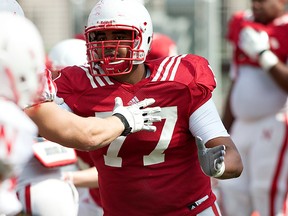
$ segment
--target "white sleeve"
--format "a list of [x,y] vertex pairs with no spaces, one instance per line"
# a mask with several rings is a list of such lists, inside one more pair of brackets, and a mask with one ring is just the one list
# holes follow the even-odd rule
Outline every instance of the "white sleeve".
[[212,99],[210,99],[204,104],[200,107],[190,116],[189,121],[189,127],[190,131],[195,137],[197,136],[201,137],[204,143],[212,139],[220,136],[225,137],[229,136],[229,135],[222,122],[215,105]]

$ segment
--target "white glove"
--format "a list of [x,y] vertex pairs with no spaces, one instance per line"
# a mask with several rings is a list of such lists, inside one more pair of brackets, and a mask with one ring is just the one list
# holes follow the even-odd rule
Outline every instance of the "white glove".
[[270,49],[269,40],[268,34],[264,31],[261,31],[259,32],[255,30],[250,27],[244,27],[240,33],[239,42],[239,46],[247,56],[249,56],[251,59],[256,60],[258,59],[258,55],[262,52]]
[[224,157],[225,153],[226,153],[224,145],[218,146],[211,148],[206,148],[201,138],[197,136],[196,139],[196,143],[198,151],[198,157],[201,167],[202,171],[208,176],[213,177],[221,177],[225,170]]
[[161,111],[161,107],[157,107],[142,109],[154,103],[156,101],[152,98],[146,99],[130,106],[123,107],[123,100],[119,97],[115,97],[115,105],[113,111],[113,115],[118,117],[123,123],[125,127],[125,129],[121,135],[126,136],[131,133],[133,133],[142,130],[152,131],[154,132],[156,131],[156,127],[152,125],[154,121],[155,122],[161,121],[161,116],[154,116],[153,114]]
[[270,51],[269,38],[268,34],[264,31],[257,31],[250,27],[244,27],[240,33],[239,42],[239,46],[245,54],[255,61],[258,60],[259,63],[262,68],[267,71],[268,70],[279,62],[277,56]]

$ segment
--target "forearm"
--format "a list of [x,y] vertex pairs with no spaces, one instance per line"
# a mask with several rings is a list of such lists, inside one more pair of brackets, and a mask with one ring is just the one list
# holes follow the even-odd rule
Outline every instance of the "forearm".
[[233,147],[229,146],[227,147],[226,145],[226,153],[224,157],[225,169],[225,171],[222,176],[221,176],[217,179],[225,179],[236,178],[240,176],[243,170],[242,161],[237,149]]
[[280,88],[286,92],[288,92],[288,69],[287,65],[280,61],[279,59],[271,50],[267,49],[259,53],[258,61],[263,70],[268,73]]
[[268,71],[266,72],[270,74],[270,75],[275,81],[279,87],[283,90],[288,93],[288,66],[280,61],[277,64]]
[[68,173],[65,174],[70,176],[69,177],[72,181],[75,186],[78,187],[99,188],[98,181],[98,173],[95,167],[91,167],[91,168],[85,170],[81,170]]
[[60,108],[52,102],[47,102],[34,107],[29,108],[25,110],[30,117],[37,125],[39,129],[39,134],[44,137],[52,141],[56,142],[65,146],[74,148],[82,150],[91,150],[99,148],[104,146],[110,143],[119,136],[124,131],[124,126],[122,122],[116,117],[112,116],[104,119],[93,117],[84,118],[76,115]]
[[225,97],[227,98],[226,101],[223,111],[222,117],[222,121],[227,131],[230,132],[231,127],[234,121],[234,117],[232,112],[231,109],[230,103],[231,93],[233,83],[231,83],[231,87],[229,92],[227,96]]

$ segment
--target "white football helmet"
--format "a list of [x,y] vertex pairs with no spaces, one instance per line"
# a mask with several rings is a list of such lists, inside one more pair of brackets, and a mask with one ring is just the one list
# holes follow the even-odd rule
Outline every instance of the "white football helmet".
[[52,70],[60,70],[65,67],[67,66],[78,65],[83,65],[87,63],[86,50],[86,44],[84,40],[78,39],[66,39],[59,42],[52,47],[48,54],[48,57],[51,62],[52,66]]
[[12,12],[14,14],[19,15],[23,17],[25,16],[24,13],[23,9],[22,8],[16,0],[1,0],[0,3],[0,12],[4,11],[8,12]]
[[[144,62],[151,45],[153,30],[151,18],[147,10],[140,2],[133,0],[100,0],[94,7],[89,15],[88,22],[85,32],[88,62],[92,71],[96,63],[104,70],[105,74],[100,74],[110,76],[130,73],[133,65],[140,64]],[[111,40],[99,41],[93,40],[99,31],[103,31],[105,30],[130,30],[132,35],[132,39],[123,41],[119,40]],[[128,54],[125,58],[117,56],[118,50],[120,48],[124,48],[128,49]],[[105,50],[109,50],[114,49],[115,51],[114,56],[105,56]],[[132,45],[127,45],[128,42]],[[94,76],[100,76],[98,74]]]
[[0,96],[12,101],[19,105],[22,109],[37,99],[39,91],[43,89],[43,84],[40,73],[45,71],[45,55],[42,38],[38,30],[32,22],[24,17],[16,16],[9,12],[1,12],[0,15],[0,90]]

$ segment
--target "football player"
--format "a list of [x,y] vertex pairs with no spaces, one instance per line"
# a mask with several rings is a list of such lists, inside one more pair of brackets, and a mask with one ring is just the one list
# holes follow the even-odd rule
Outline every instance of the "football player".
[[288,15],[285,9],[286,0],[251,0],[251,9],[244,11],[239,11],[234,14],[229,21],[227,38],[233,47],[233,58],[230,73],[232,83],[224,111],[223,121],[231,136],[236,143],[244,164],[244,170],[240,178],[233,181],[223,181],[219,183],[222,190],[223,206],[228,216],[249,215],[254,211],[266,216],[287,215],[288,203],[287,193],[288,189],[287,179],[288,173],[288,146],[287,131],[288,125],[287,116],[288,69],[287,65],[288,53],[287,39],[288,33]]
[[[18,177],[16,189],[19,199],[23,206],[23,212],[30,215],[61,215],[74,216],[78,215],[78,205],[79,195],[73,183],[62,179],[62,172],[78,170],[76,153],[74,149],[66,148],[55,143],[40,137],[35,138],[35,142],[33,145],[33,154],[25,165],[22,174]],[[48,54],[48,57],[51,64],[49,68],[54,76],[57,77],[59,70],[72,65],[83,65],[86,61],[86,48],[84,40],[72,39],[65,39],[55,44],[50,50]],[[57,102],[59,103],[60,99],[58,97]]]
[[85,31],[89,67],[71,67],[61,70],[61,74],[55,81],[58,88],[58,96],[63,98],[65,103],[75,114],[87,117],[95,116],[102,117],[111,115],[114,104],[114,98],[119,95],[123,100],[123,105],[132,105],[142,100],[148,96],[155,98],[155,104],[161,107],[161,122],[156,122],[157,130],[153,133],[142,131],[118,138],[105,147],[89,152],[98,172],[100,193],[104,214],[121,216],[125,215],[163,215],[167,216],[184,215],[220,215],[216,202],[216,198],[211,189],[210,177],[225,179],[238,177],[242,171],[242,163],[238,151],[222,123],[216,108],[212,100],[212,93],[216,85],[214,74],[206,58],[190,54],[166,57],[144,63],[151,47],[153,31],[151,18],[145,7],[140,3],[134,0],[102,0],[97,3],[90,13]]
[[[39,32],[31,21],[20,15],[12,14],[9,7],[6,12],[0,11],[0,105],[1,109],[0,116],[0,215],[15,215],[21,211],[22,207],[16,196],[15,189],[15,178],[21,174],[23,169],[23,165],[29,159],[32,154],[32,147],[33,139],[37,134],[37,127],[22,110],[27,104],[34,103],[39,97],[38,93],[43,89],[43,84],[40,73],[44,70],[45,66],[44,49],[42,39]],[[5,2],[1,1],[0,5]],[[21,36],[18,35],[21,31]]]

